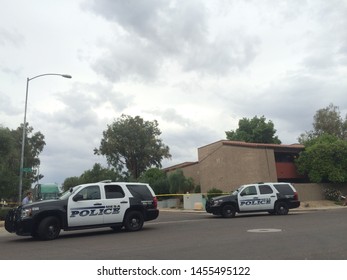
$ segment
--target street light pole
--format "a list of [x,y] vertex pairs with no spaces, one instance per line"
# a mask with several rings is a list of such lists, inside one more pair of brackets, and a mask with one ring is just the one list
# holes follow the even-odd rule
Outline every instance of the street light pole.
[[19,190],[18,203],[20,204],[22,200],[22,190],[23,178],[24,158],[25,141],[26,135],[26,122],[27,104],[28,94],[29,82],[34,79],[44,76],[53,75],[71,79],[72,77],[71,75],[63,74],[49,73],[45,73],[47,74],[42,74],[35,76],[31,78],[27,78],[26,87],[25,107],[24,114],[24,119],[22,135],[21,151],[20,166]]

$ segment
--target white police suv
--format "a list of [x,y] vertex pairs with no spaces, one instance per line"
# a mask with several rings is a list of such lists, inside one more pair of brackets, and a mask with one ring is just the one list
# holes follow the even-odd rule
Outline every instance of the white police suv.
[[7,231],[16,233],[17,235],[26,236],[30,235],[43,240],[51,240],[57,238],[62,230],[66,231],[91,228],[106,227],[110,227],[116,230],[120,229],[124,226],[127,231],[137,231],[142,229],[144,222],[156,219],[160,213],[157,207],[157,199],[152,189],[148,184],[120,182],[103,181],[98,183],[92,183],[80,185],[72,188],[63,194],[59,199],[36,202],[20,206],[9,211],[5,221],[5,227]]
[[283,183],[277,182],[275,183],[260,183],[243,185],[229,195],[214,197],[206,202],[206,211],[215,215],[220,215],[226,218],[234,217],[237,212],[261,212],[265,211],[271,214],[284,215],[288,214],[289,210],[300,206],[300,202],[298,199],[298,194],[293,186],[289,183]]

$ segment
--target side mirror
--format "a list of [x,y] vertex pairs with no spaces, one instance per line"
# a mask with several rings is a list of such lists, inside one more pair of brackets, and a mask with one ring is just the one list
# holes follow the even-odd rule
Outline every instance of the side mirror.
[[81,194],[77,194],[73,197],[73,201],[77,202],[78,201],[83,200],[83,196]]

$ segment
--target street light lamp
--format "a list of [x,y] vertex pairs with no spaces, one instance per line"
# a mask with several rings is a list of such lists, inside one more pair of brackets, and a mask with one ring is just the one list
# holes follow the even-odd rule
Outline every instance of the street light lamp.
[[25,108],[24,115],[24,119],[22,137],[21,150],[20,169],[19,188],[18,204],[19,203],[21,203],[22,197],[22,188],[23,178],[24,158],[25,139],[26,137],[26,123],[27,103],[28,95],[29,81],[44,76],[54,75],[55,76],[60,76],[64,78],[68,78],[70,79],[73,77],[70,75],[64,74],[48,73],[44,73],[46,74],[41,74],[33,77],[31,78],[27,78],[26,89]]

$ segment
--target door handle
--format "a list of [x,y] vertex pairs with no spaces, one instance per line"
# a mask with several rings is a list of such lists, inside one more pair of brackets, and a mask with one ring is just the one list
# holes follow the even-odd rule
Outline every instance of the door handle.
[[94,206],[98,206],[102,205],[102,203],[95,203]]
[[122,201],[119,203],[123,204],[127,204],[129,202],[126,201]]

